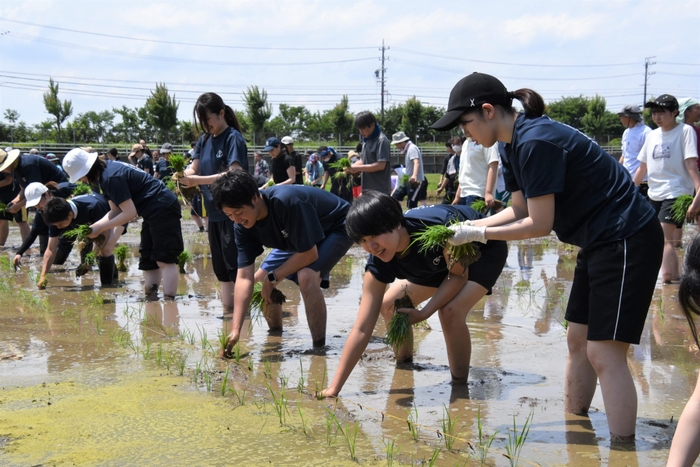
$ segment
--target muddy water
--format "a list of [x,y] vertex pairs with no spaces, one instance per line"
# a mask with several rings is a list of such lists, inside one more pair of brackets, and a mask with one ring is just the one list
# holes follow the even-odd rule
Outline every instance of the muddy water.
[[[566,352],[563,318],[575,262],[575,251],[549,238],[536,242],[512,242],[507,264],[492,295],[482,300],[468,316],[473,345],[472,368],[468,386],[451,386],[442,333],[436,316],[428,320],[431,329],[417,329],[415,363],[397,366],[383,341],[384,325],[379,323],[364,357],[347,382],[338,401],[316,401],[312,396],[334,373],[359,304],[365,254],[354,247],[333,272],[330,289],[325,292],[329,313],[326,351],[313,353],[298,288],[286,281],[280,287],[287,297],[283,335],[270,335],[263,320],[254,312],[237,360],[224,362],[216,357],[221,346],[216,335],[227,332],[211,267],[204,234],[186,232],[186,247],[195,257],[180,280],[179,295],[175,302],[144,301],[136,257],[138,240],[133,233],[124,238],[133,248],[128,273],[121,273],[117,287],[99,289],[97,270],[77,280],[73,272],[78,260],[72,255],[65,268],[56,268],[44,292],[33,285],[40,262],[35,250],[17,274],[4,267],[0,277],[0,465],[352,465],[354,456],[361,465],[387,465],[387,445],[394,445],[395,464],[415,465],[436,455],[435,465],[479,465],[483,452],[488,465],[507,465],[508,432],[532,417],[530,431],[520,455],[522,465],[632,466],[663,465],[676,421],[696,382],[697,355],[675,300],[677,286],[658,285],[641,342],[628,355],[640,399],[636,449],[610,449],[603,401],[598,391],[589,418],[563,414],[563,381]],[[18,244],[17,232],[13,231],[8,244]],[[486,450],[486,439],[496,432],[492,445]]]

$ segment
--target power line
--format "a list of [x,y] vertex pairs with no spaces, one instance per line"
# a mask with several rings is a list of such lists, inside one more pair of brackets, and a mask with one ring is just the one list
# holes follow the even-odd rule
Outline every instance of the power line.
[[270,50],[293,51],[326,51],[349,50],[363,50],[374,49],[374,46],[356,47],[302,47],[298,48],[290,47],[266,47],[244,46],[236,46],[213,44],[192,43],[141,38],[132,37],[86,31],[39,24],[0,17],[0,21],[6,21],[14,23],[27,25],[73,33],[80,34],[141,42],[158,43],[162,44],[211,48],[233,49],[246,50]]

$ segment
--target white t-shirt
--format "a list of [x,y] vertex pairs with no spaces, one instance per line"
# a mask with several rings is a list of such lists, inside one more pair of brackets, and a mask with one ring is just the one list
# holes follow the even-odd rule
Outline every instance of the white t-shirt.
[[496,144],[489,148],[485,148],[476,144],[469,138],[463,143],[460,161],[459,176],[460,197],[473,196],[485,197],[488,169],[489,164],[494,162],[499,163],[499,158]]
[[658,128],[650,132],[638,156],[638,160],[647,164],[647,171],[649,188],[648,195],[651,200],[658,201],[677,198],[682,195],[694,195],[694,184],[684,164],[685,159],[697,158],[697,138],[694,130],[686,124],[680,124],[672,130],[665,132]]
[[647,136],[652,130],[642,122],[638,122],[635,126],[627,129],[623,133],[621,146],[623,159],[623,165],[630,173],[633,178],[640,163],[637,157],[644,144]]

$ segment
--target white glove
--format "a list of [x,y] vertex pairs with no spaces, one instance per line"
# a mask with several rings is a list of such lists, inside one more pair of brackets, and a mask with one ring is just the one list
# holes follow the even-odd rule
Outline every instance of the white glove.
[[486,243],[485,234],[486,226],[476,226],[472,225],[471,221],[465,221],[465,222],[448,227],[456,233],[448,239],[447,242],[453,245],[459,245],[471,242],[475,242]]

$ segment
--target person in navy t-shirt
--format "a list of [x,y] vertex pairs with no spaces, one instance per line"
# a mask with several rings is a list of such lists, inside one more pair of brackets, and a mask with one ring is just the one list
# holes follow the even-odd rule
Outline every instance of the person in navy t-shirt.
[[230,170],[248,170],[247,146],[243,137],[237,117],[231,108],[225,104],[219,95],[210,92],[199,96],[193,112],[203,132],[196,144],[192,158],[192,164],[185,172],[185,177],[179,178],[180,184],[186,187],[200,186],[208,220],[208,236],[214,272],[221,287],[221,298],[224,311],[223,317],[230,317],[233,310],[233,293],[237,272],[237,259],[233,223],[223,212],[214,205],[209,186],[224,173]]
[[[271,330],[280,330],[282,326],[281,306],[270,304],[270,295],[274,287],[286,277],[298,284],[303,298],[314,347],[325,346],[326,318],[326,305],[321,289],[329,286],[329,272],[345,254],[352,243],[345,230],[345,218],[350,204],[326,191],[304,186],[276,186],[260,191],[253,176],[241,170],[227,173],[216,181],[212,188],[215,204],[235,222],[236,242],[238,249],[238,273],[235,287],[233,324],[229,336],[231,344],[227,350],[231,349],[239,339],[245,316],[250,304],[254,282],[262,282],[262,295],[265,300],[264,315]],[[263,251],[264,247],[270,247],[274,249],[267,257],[255,273],[255,260]]]
[[[337,396],[368,344],[380,313],[388,325],[395,312],[394,301],[406,293],[415,305],[429,300],[421,310],[403,309],[399,311],[409,314],[409,323],[415,324],[438,312],[445,340],[452,382],[456,384],[465,384],[470,373],[471,343],[466,318],[472,307],[492,289],[504,266],[508,252],[504,241],[489,241],[478,245],[482,256],[466,270],[459,263],[449,266],[444,246],[421,252],[423,246],[413,243],[413,237],[428,226],[449,224],[458,221],[484,217],[468,206],[437,205],[415,208],[403,213],[399,201],[389,195],[369,190],[354,201],[346,219],[348,235],[370,254],[365,269],[362,297],[356,322],[346,342],[337,371],[330,384],[321,396]],[[413,357],[412,331],[409,339],[399,348],[395,348],[397,362],[409,360]]]
[[[487,240],[519,240],[547,235],[553,230],[561,241],[580,247],[571,292],[566,310],[568,355],[565,383],[564,409],[570,413],[587,414],[599,380],[612,440],[626,442],[634,440],[637,408],[636,390],[627,362],[629,345],[639,343],[657,279],[663,251],[663,233],[652,208],[639,192],[625,168],[583,133],[544,116],[545,104],[541,96],[531,89],[520,89],[510,93],[496,77],[474,72],[457,83],[451,92],[446,114],[431,127],[442,132],[459,125],[468,137],[487,148],[498,142],[505,143],[502,160],[506,189],[512,193],[512,206],[490,217],[452,227],[456,234],[449,241],[456,244]],[[511,105],[514,98],[522,103],[524,111],[518,114]]]
[[[49,226],[49,238],[48,245],[43,257],[42,269],[37,283],[41,285],[53,264],[63,265],[73,247],[74,240],[62,236],[62,234],[81,225],[90,225],[96,223],[109,213],[110,207],[106,198],[100,194],[92,193],[75,197],[71,199],[66,199],[55,197],[47,201],[43,210],[45,221]],[[106,261],[100,260],[101,271],[101,281],[103,285],[111,283],[116,270],[110,263],[106,269],[102,264]],[[114,242],[107,239],[101,250],[102,257],[109,257],[113,249]],[[106,277],[102,277],[103,270]],[[111,258],[112,264],[115,259]]]
[[179,278],[178,265],[178,256],[184,249],[180,222],[181,208],[176,196],[160,181],[129,164],[113,161],[107,161],[75,148],[67,154],[63,161],[63,168],[73,182],[82,181],[100,189],[109,202],[110,210],[102,219],[90,225],[92,231],[89,238],[95,238],[103,232],[111,230],[109,237],[115,244],[121,234],[123,225],[139,216],[143,218],[141,234],[139,268],[143,273],[147,293],[156,292],[162,279],[163,285],[163,292],[166,298],[175,298]]

